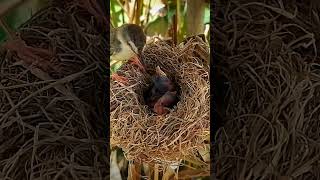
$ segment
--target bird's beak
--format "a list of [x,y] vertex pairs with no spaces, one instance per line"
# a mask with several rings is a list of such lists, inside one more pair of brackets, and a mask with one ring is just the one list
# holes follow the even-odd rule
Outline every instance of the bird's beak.
[[164,77],[168,76],[163,72],[159,66],[157,66],[156,69],[156,73],[161,76],[166,76]]

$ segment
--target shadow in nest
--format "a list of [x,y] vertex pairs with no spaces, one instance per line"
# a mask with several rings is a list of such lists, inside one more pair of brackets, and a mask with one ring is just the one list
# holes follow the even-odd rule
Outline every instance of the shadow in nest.
[[[148,106],[150,111],[150,115],[160,115],[168,113],[174,109],[179,101],[180,101],[181,91],[181,90],[180,86],[176,82],[175,77],[162,77],[155,73],[151,77],[147,87],[143,92],[143,97],[144,101],[140,103],[142,103],[142,105],[146,105]],[[160,111],[163,109],[165,111]]]

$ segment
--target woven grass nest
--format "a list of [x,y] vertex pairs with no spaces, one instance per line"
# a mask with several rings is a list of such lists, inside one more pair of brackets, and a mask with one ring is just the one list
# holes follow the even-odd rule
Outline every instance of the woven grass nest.
[[[163,164],[175,162],[187,156],[193,156],[197,148],[203,147],[208,139],[210,123],[209,114],[210,110],[209,103],[209,67],[208,63],[209,53],[209,46],[197,36],[177,46],[173,47],[166,42],[161,40],[148,43],[144,49],[142,55],[142,61],[148,72],[143,73],[133,66],[129,64],[124,64],[117,73],[123,75],[129,79],[129,85],[124,86],[112,80],[110,88],[111,137],[110,141],[112,146],[116,146],[122,148],[127,159],[143,162]],[[151,85],[151,77],[153,74],[157,65],[179,86],[179,101],[175,107],[167,114],[163,116],[159,116],[153,113],[149,107],[144,102],[144,93]]]
[[14,40],[8,40],[0,49],[0,160],[0,179],[22,179],[26,180],[33,179],[107,179],[110,173],[107,165],[109,161],[106,155],[107,146],[104,131],[102,100],[104,95],[102,86],[104,78],[107,41],[94,23],[99,20],[76,2],[68,1],[69,5],[59,1],[59,7],[52,5],[38,12],[29,20],[19,28],[20,37]]
[[[276,1],[254,2],[249,3],[245,0],[240,0],[236,3],[222,2],[231,5],[218,4],[212,26],[219,30],[224,30],[215,37],[213,49],[217,54],[215,59],[217,70],[217,77],[224,77],[230,84],[226,97],[217,107],[226,104],[224,115],[221,119],[222,125],[215,134],[213,150],[213,169],[214,179],[226,179],[230,180],[247,179],[259,179],[316,180],[320,179],[320,120],[320,60],[319,51],[320,39],[318,19],[320,14],[309,13],[320,7],[318,2],[312,1],[293,1],[283,6]],[[215,78],[215,86],[219,80]]]

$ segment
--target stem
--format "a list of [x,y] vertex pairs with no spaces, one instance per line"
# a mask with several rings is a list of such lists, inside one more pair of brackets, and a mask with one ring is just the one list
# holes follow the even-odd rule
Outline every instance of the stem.
[[197,0],[199,1],[191,0],[187,0],[187,34],[188,36],[197,35],[203,33],[204,29],[204,21],[205,5],[205,1],[203,0]]
[[151,7],[151,0],[149,0],[147,11],[147,16],[145,25],[146,24],[149,22],[150,11]]

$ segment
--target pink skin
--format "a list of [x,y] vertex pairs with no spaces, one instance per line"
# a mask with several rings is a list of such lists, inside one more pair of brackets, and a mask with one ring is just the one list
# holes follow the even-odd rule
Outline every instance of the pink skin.
[[169,108],[165,107],[171,104],[175,101],[175,97],[177,92],[175,91],[173,92],[168,92],[165,94],[155,103],[154,108],[154,112],[155,112],[159,115],[163,115],[169,113]]

